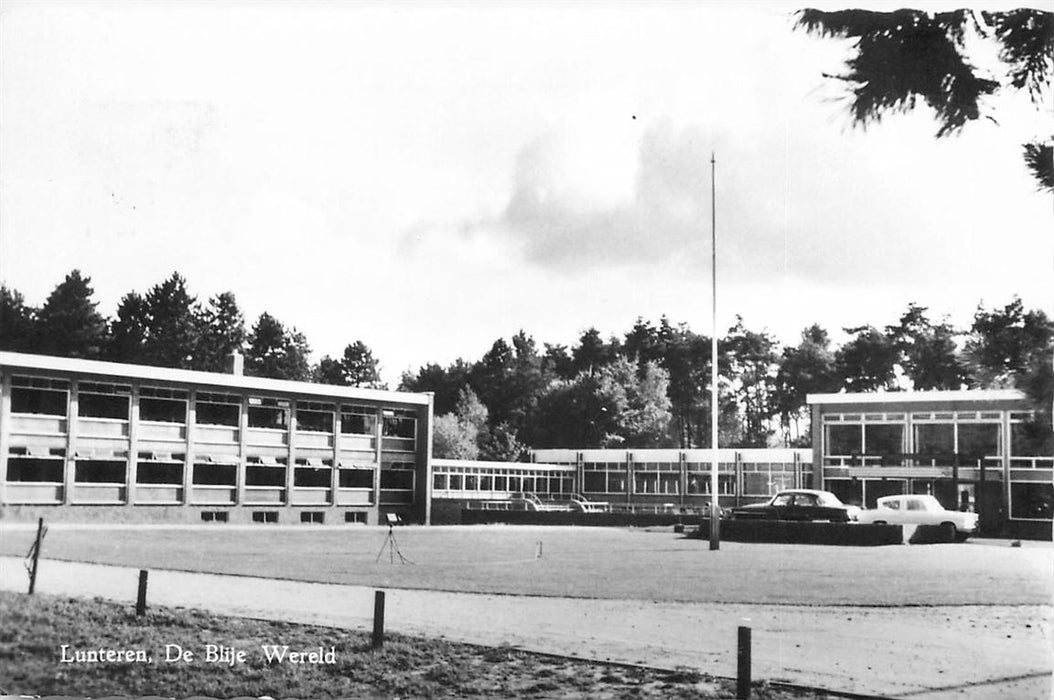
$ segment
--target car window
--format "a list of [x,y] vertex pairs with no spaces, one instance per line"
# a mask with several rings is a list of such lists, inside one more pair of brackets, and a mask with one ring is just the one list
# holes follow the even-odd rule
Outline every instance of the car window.
[[925,510],[925,506],[923,502],[919,500],[915,499],[911,499],[907,501],[907,510],[917,511],[921,510]]
[[901,501],[897,500],[891,500],[883,503],[883,507],[894,510],[899,510],[901,506]]
[[792,496],[791,494],[779,494],[772,500],[772,505],[779,506],[786,506],[790,504]]
[[799,506],[812,507],[817,505],[817,501],[816,496],[809,494],[797,494],[795,497],[795,505]]

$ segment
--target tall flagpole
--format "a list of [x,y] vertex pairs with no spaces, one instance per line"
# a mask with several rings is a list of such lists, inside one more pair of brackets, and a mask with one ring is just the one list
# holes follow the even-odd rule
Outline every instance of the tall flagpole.
[[710,533],[709,546],[710,550],[718,550],[720,546],[720,514],[718,492],[718,405],[717,305],[716,259],[716,204],[715,157],[712,151],[711,163],[712,187],[712,327],[711,350],[711,488]]

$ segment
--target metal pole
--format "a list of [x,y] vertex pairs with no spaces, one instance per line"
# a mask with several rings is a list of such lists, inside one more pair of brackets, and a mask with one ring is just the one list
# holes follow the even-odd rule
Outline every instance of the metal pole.
[[710,533],[709,546],[710,550],[718,550],[720,546],[720,514],[718,494],[718,378],[717,330],[716,233],[716,204],[715,157],[712,151],[711,163],[712,169],[712,325],[711,352],[711,488]]
[[28,593],[31,595],[34,594],[38,568],[38,563],[40,551],[42,545],[44,520],[41,516],[38,520],[38,528],[35,543],[33,550],[32,562],[30,574],[30,580]]

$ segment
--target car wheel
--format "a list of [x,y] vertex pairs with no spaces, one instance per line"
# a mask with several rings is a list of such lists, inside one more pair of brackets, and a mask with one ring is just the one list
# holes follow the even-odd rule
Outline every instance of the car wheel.
[[957,537],[957,530],[953,522],[945,522],[941,524],[941,528],[943,539],[947,539],[947,541],[952,542],[956,541]]
[[873,524],[878,525],[886,525],[887,523],[886,521],[882,520],[878,520],[873,522]]

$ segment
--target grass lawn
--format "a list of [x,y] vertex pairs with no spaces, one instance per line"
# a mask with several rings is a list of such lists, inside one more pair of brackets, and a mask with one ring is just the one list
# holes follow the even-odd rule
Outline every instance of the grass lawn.
[[[195,610],[152,608],[144,618],[135,618],[133,606],[0,591],[0,694],[101,696],[138,695],[232,697],[236,696],[394,698],[400,697],[521,698],[723,698],[735,698],[735,681],[711,678],[690,670],[672,672],[569,660],[499,648],[487,648],[391,635],[381,650],[372,652],[367,633],[218,616]],[[292,649],[334,649],[335,664],[268,662],[260,645],[287,645]],[[62,663],[61,645],[71,645],[66,657],[75,659],[75,650],[130,649],[146,651],[149,662]],[[752,696],[761,700],[821,699],[836,695],[756,684]],[[233,664],[204,661],[207,643],[246,651],[245,661]],[[166,643],[197,653],[190,663],[164,661]]]
[[[43,557],[152,569],[173,569],[381,587],[663,601],[837,605],[997,605],[1048,604],[1054,594],[1054,546],[1034,541],[1013,549],[1006,540],[972,540],[966,543],[917,546],[845,547],[722,542],[719,552],[709,552],[706,540],[689,540],[666,529],[507,526],[401,527],[394,530],[401,551],[414,565],[390,565],[387,552],[377,561],[388,530],[374,527],[310,527],[262,526],[251,530],[220,525],[178,529],[150,528],[91,529],[72,526],[53,527],[44,541]],[[24,555],[34,536],[32,528],[0,528],[0,554]]]

